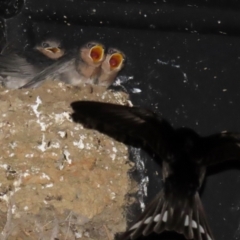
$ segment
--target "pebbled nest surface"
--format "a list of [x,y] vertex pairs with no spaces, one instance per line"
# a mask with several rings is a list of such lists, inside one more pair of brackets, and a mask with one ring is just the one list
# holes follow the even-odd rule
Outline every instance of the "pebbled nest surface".
[[126,203],[126,195],[132,187],[128,172],[132,167],[128,160],[128,150],[125,145],[95,130],[85,129],[82,125],[72,122],[70,115],[72,111],[70,107],[70,103],[77,100],[92,100],[128,105],[128,95],[122,92],[114,92],[98,86],[86,86],[73,87],[60,82],[48,81],[40,87],[35,89],[9,90],[0,88],[0,141],[1,145],[0,166],[0,227],[1,239],[17,240],[40,239],[59,240],[78,239],[99,240],[103,239],[112,240],[115,233],[124,231],[126,227],[125,207]]

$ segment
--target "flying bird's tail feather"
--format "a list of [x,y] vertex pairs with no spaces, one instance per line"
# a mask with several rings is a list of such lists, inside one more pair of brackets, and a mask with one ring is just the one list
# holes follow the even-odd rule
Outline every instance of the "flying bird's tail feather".
[[186,239],[201,240],[214,240],[213,236],[207,223],[202,204],[200,199],[198,193],[197,193],[192,197],[179,200],[172,194],[165,195],[162,190],[148,207],[142,215],[137,223],[132,226],[128,231],[121,236],[120,240],[131,239],[136,239],[142,235],[146,236],[153,232],[160,234],[164,231],[174,231],[184,235]]

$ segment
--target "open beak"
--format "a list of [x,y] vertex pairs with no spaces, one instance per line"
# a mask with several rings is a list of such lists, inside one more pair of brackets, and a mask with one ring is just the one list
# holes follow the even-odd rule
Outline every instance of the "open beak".
[[104,50],[103,46],[99,45],[97,45],[93,47],[90,50],[90,56],[92,59],[94,63],[98,63],[102,61],[104,57]]
[[61,52],[60,48],[54,47],[47,47],[49,48],[45,48],[45,50],[51,52],[55,54]]
[[109,60],[109,65],[110,63],[111,70],[120,69],[121,69],[124,61],[124,56],[120,53],[115,53],[113,54],[112,54]]

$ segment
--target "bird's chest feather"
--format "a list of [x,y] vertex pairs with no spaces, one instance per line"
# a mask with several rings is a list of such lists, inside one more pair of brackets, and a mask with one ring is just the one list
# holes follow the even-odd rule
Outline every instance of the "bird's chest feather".
[[164,171],[168,170],[165,176],[165,190],[168,192],[176,192],[180,194],[187,195],[195,194],[195,192],[199,189],[201,176],[203,173],[202,168],[192,159],[186,156],[184,157],[179,157],[174,159],[168,163],[164,163],[165,167]]

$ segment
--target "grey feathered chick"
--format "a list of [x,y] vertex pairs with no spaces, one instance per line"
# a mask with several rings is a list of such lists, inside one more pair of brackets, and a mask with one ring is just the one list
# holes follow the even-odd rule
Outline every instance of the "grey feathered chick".
[[47,68],[22,87],[23,88],[30,88],[38,86],[46,80],[48,79],[55,80],[59,80],[72,85],[78,85],[81,83],[90,83],[92,84],[96,82],[98,77],[100,73],[102,63],[105,58],[104,50],[105,50],[103,45],[99,43],[95,42],[89,42],[83,46],[79,49],[68,53],[61,59],[51,66]]
[[37,45],[32,49],[27,49],[23,51],[16,51],[12,49],[5,52],[7,53],[0,54],[0,80],[3,86],[7,88],[14,89],[18,88],[22,86],[28,82],[38,73],[64,55],[64,49],[60,48],[60,42],[53,40],[46,40]]
[[105,59],[101,66],[101,70],[100,74],[98,78],[98,85],[109,87],[114,81],[119,71],[123,68],[124,64],[126,58],[124,53],[119,50],[114,48],[110,48],[108,51]]

